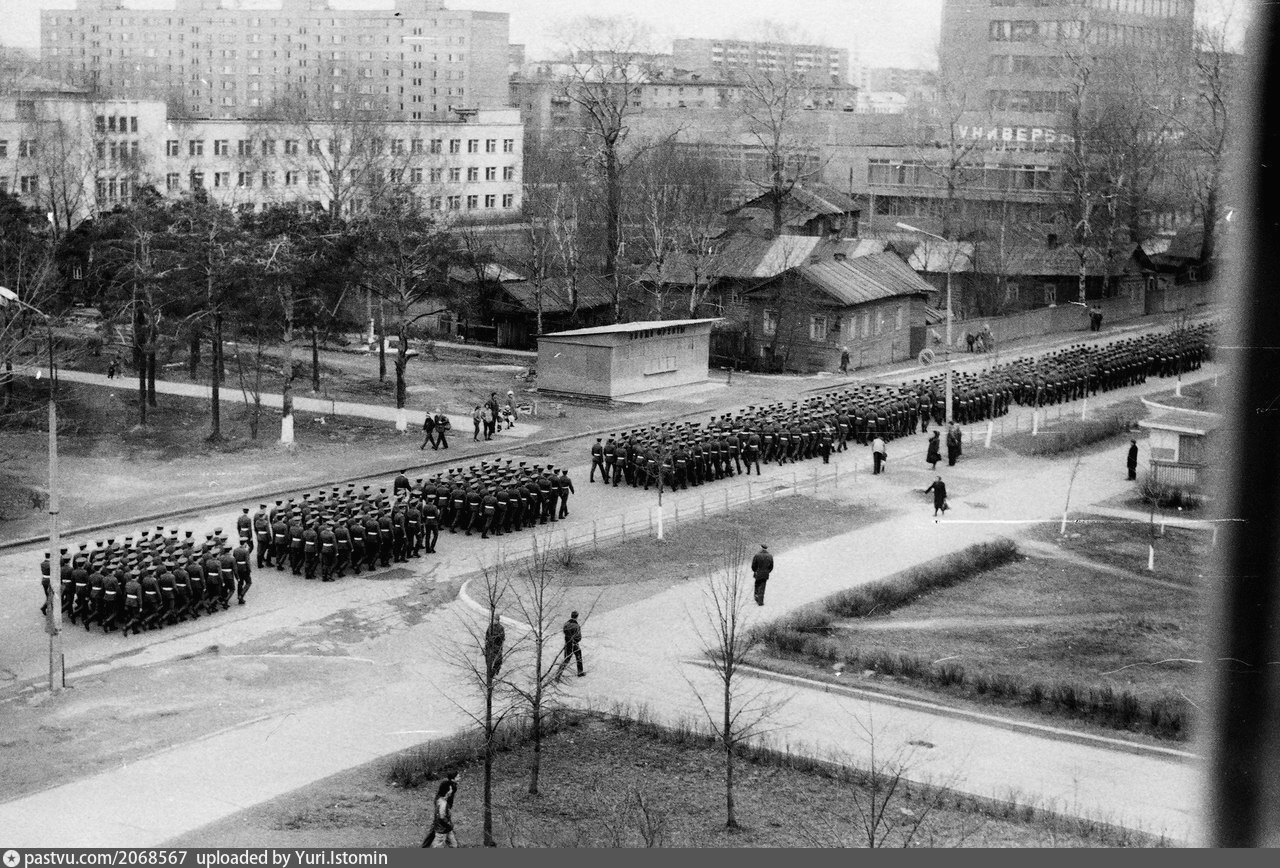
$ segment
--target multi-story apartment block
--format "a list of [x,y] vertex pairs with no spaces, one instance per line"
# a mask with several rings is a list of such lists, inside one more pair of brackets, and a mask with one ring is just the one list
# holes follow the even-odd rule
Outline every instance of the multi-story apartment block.
[[450,119],[420,122],[353,117],[348,120],[201,119],[167,118],[161,101],[98,100],[81,90],[50,85],[0,96],[0,187],[50,215],[60,227],[68,228],[88,216],[132,201],[139,190],[148,186],[170,198],[202,190],[214,200],[248,211],[270,204],[301,202],[350,215],[365,210],[374,197],[394,194],[415,196],[426,210],[497,221],[514,218],[521,206],[523,128],[514,109],[467,111]]
[[673,40],[673,62],[675,68],[701,72],[724,79],[739,78],[750,72],[774,73],[801,76],[810,82],[841,85],[849,83],[850,50],[825,46],[772,42],[690,38]]
[[117,0],[77,0],[76,9],[47,9],[41,12],[41,57],[46,76],[106,94],[166,100],[172,116],[225,119],[277,113],[282,102],[305,100],[313,106],[353,108],[381,117],[421,120],[447,118],[452,107],[488,108],[506,105],[509,21],[507,14],[446,9],[442,0],[393,0],[386,8],[332,9],[326,0],[278,0],[276,7],[219,0],[173,0],[172,8],[132,8]]
[[946,0],[943,7],[940,75],[971,115],[971,126],[986,138],[1003,137],[1004,128],[1053,128],[1068,108],[1068,78],[1072,67],[1066,56],[1119,57],[1141,53],[1165,52],[1170,59],[1189,50],[1194,26],[1194,0]]

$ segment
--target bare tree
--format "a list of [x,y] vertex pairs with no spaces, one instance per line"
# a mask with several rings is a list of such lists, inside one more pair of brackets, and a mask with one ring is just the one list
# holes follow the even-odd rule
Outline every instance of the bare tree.
[[817,177],[821,173],[822,164],[809,137],[803,132],[802,115],[809,96],[809,85],[803,76],[782,72],[751,71],[744,76],[740,106],[750,136],[761,149],[764,161],[762,175],[745,179],[761,190],[770,202],[775,236],[781,233],[786,217],[785,210],[792,189],[803,181]]
[[[606,274],[616,274],[623,236],[623,195],[625,174],[638,150],[624,156],[623,148],[631,132],[630,119],[641,111],[640,88],[652,76],[645,55],[651,37],[647,28],[633,19],[586,17],[569,23],[561,40],[568,72],[562,87],[562,94],[580,109],[583,125],[581,129],[582,157],[596,170],[603,201],[603,263]],[[620,314],[620,299],[615,298],[615,320]]]
[[513,650],[515,644],[504,646],[495,642],[494,625],[501,625],[500,612],[506,604],[511,588],[504,563],[499,562],[495,567],[482,567],[478,580],[480,595],[478,602],[484,612],[481,619],[463,618],[461,623],[463,638],[448,654],[450,661],[466,680],[471,691],[480,701],[480,708],[457,704],[478,728],[483,742],[483,842],[486,847],[497,846],[493,828],[493,800],[492,785],[497,736],[504,722],[516,708],[501,672],[501,658]]
[[523,568],[515,588],[513,608],[527,627],[522,640],[532,654],[527,671],[528,681],[509,681],[510,685],[523,703],[529,724],[532,746],[529,788],[530,795],[539,795],[544,727],[548,712],[559,692],[554,664],[557,656],[555,649],[559,630],[556,620],[557,614],[564,611],[564,587],[556,582],[550,566],[550,552],[545,548],[539,549],[535,539],[533,554]]
[[738,536],[725,547],[720,568],[709,577],[704,593],[704,610],[694,626],[718,682],[715,696],[705,696],[690,682],[714,735],[724,751],[725,769],[726,828],[740,828],[735,809],[734,778],[736,753],[749,741],[765,733],[780,704],[762,691],[743,686],[741,670],[758,641],[748,628],[747,619],[752,593],[745,545]]

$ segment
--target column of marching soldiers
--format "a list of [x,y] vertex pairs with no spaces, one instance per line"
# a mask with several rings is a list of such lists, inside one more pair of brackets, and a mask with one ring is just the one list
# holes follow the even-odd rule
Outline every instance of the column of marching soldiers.
[[[844,452],[852,440],[864,446],[878,437],[887,442],[944,423],[946,410],[944,372],[897,386],[867,384],[826,393],[797,402],[777,403],[712,418],[709,423],[663,423],[600,438],[591,447],[591,483],[599,470],[602,482],[615,486],[685,488],[761,469],[761,463],[783,464],[820,457],[828,464],[832,452]],[[1105,345],[1075,345],[1038,358],[1024,358],[979,372],[953,374],[952,421],[960,426],[1007,415],[1012,405],[1040,408],[1144,382],[1149,377],[1169,377],[1197,369],[1210,358],[1216,322],[1193,327],[1125,339]]]
[[[403,470],[386,490],[351,484],[262,505],[252,516],[247,506],[237,518],[237,544],[232,546],[220,527],[200,541],[193,532],[161,527],[118,542],[113,538],[59,551],[62,606],[71,622],[134,634],[229,609],[232,595],[242,605],[252,582],[251,558],[256,549],[256,565],[325,581],[386,567],[435,552],[440,531],[502,535],[567,517],[573,485],[565,469],[506,460],[449,470],[411,482]],[[745,473],[769,463],[784,464],[845,451],[852,440],[864,445],[879,437],[887,441],[943,424],[945,417],[945,379],[942,374],[896,386],[869,384],[711,418],[709,425],[671,422],[597,439],[591,448],[591,483],[598,469],[605,484],[682,489]],[[1103,346],[1073,346],[1036,359],[1020,359],[974,374],[953,376],[953,418],[964,425],[1008,414],[1011,405],[1042,407],[1197,369],[1210,358],[1216,323],[1126,339]],[[46,614],[51,596],[51,558],[47,552],[41,568]]]
[[[350,485],[261,506],[253,516],[247,506],[237,518],[237,544],[232,546],[220,527],[199,542],[192,531],[171,530],[166,538],[163,526],[117,542],[115,538],[82,544],[74,555],[61,548],[60,586],[63,609],[71,623],[136,634],[228,609],[232,595],[243,605],[252,582],[251,556],[256,551],[257,569],[289,570],[294,574],[328,582],[345,576],[347,569],[358,575],[435,552],[440,531],[502,535],[566,518],[573,484],[565,470],[509,460],[442,472],[411,483],[403,471],[392,480],[392,492]],[[47,551],[41,566],[45,615],[51,598],[51,558]]]

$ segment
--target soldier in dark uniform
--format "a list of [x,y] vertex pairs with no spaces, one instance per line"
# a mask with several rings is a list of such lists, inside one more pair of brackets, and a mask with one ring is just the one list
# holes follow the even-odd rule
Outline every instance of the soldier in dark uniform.
[[250,561],[250,550],[243,542],[234,549],[231,555],[233,563],[233,573],[235,581],[237,599],[239,605],[244,605],[245,597],[252,583]]
[[426,553],[434,553],[439,534],[440,520],[440,510],[433,499],[424,503],[422,510],[423,514],[423,533]]
[[307,529],[303,522],[301,512],[293,514],[289,529],[289,554],[290,568],[293,575],[297,576],[302,575],[305,553],[305,534]]
[[78,617],[84,617],[87,609],[89,585],[88,581],[89,573],[85,566],[87,559],[82,556],[76,556],[70,574],[72,599],[69,619],[71,624],[75,624]]
[[237,533],[241,544],[244,545],[251,553],[253,548],[253,520],[250,515],[250,507],[243,507],[241,515],[237,517]]
[[396,563],[403,563],[408,561],[408,531],[404,506],[401,501],[397,501],[391,512],[392,536],[392,560]]
[[304,564],[304,575],[306,579],[314,579],[319,560],[319,540],[318,521],[313,520],[302,533]]
[[102,601],[105,577],[99,566],[95,564],[89,575],[89,599],[87,613],[83,621],[84,628],[87,632],[91,624],[100,621],[102,614]]
[[576,660],[577,674],[580,678],[585,675],[581,651],[581,629],[578,619],[578,611],[573,611],[569,619],[563,626],[564,644],[562,662],[555,676],[556,681],[560,680],[572,657]]
[[338,546],[337,537],[333,525],[327,521],[321,525],[318,535],[318,541],[321,576],[322,581],[327,582],[333,581],[335,569],[338,559]]
[[175,572],[175,588],[181,587],[182,580],[185,575],[188,591],[188,604],[185,611],[193,620],[198,620],[203,603],[205,594],[203,573],[199,564],[191,561],[186,556],[179,560]]
[[494,489],[489,489],[482,495],[479,509],[482,520],[482,539],[488,539],[490,530],[494,528],[497,509],[497,498]]
[[257,554],[257,565],[258,569],[274,566],[272,557],[273,546],[271,521],[265,505],[260,505],[259,510],[253,517],[253,529]]
[[393,480],[393,497],[407,496],[411,489],[411,484],[405,469],[401,469]]
[[235,558],[231,549],[221,545],[218,550],[217,558],[218,562],[221,587],[217,602],[224,610],[229,609],[229,602],[236,589],[235,572]]
[[574,492],[573,484],[565,469],[561,468],[557,478],[557,482],[559,499],[559,510],[558,517],[562,519],[568,516],[568,512],[567,505],[570,493]]
[[148,630],[162,628],[161,619],[163,613],[160,589],[157,577],[152,570],[147,570],[142,576],[140,581],[142,593],[141,600],[142,604],[141,609],[141,628]]
[[368,548],[370,544],[366,538],[368,534],[365,520],[362,513],[356,511],[348,521],[347,525],[351,540],[351,564],[354,575],[360,576],[362,564],[368,564]]
[[378,561],[382,568],[390,567],[393,559],[394,539],[394,524],[389,510],[382,508],[377,518]]
[[605,467],[604,458],[604,448],[602,442],[602,438],[597,437],[595,442],[591,447],[591,454],[592,462],[589,477],[589,482],[593,484],[595,471],[599,468],[602,474],[602,482],[607,483],[609,474]]
[[554,523],[557,519],[555,509],[556,497],[548,474],[551,468],[537,478],[537,485],[540,496],[541,515],[539,520],[539,524],[546,524],[549,520]]
[[142,590],[138,570],[130,570],[123,588],[124,610],[124,623],[122,634],[127,636],[132,629],[135,635],[139,634],[142,620],[142,612],[141,605]]
[[610,435],[603,447],[602,451],[604,470],[602,481],[606,483],[612,482],[612,487],[617,487],[621,474],[621,470],[618,465],[618,446],[614,435]]
[[422,543],[422,515],[420,505],[422,499],[418,498],[409,502],[404,511],[404,519],[407,540],[406,551],[407,556],[417,558],[421,557]]
[[176,579],[173,570],[174,564],[166,559],[162,564],[158,579],[161,607],[161,613],[165,623],[172,625],[176,624],[179,619]]

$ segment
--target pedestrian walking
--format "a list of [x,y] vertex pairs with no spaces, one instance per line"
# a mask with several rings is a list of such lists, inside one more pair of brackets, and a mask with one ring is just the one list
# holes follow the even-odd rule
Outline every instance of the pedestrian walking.
[[926,462],[930,464],[931,470],[936,470],[937,463],[941,460],[940,445],[940,433],[936,429],[931,435],[927,445]]
[[496,392],[491,392],[489,398],[486,402],[485,407],[485,416],[486,440],[491,440],[496,432],[499,414],[499,404]]
[[483,415],[481,405],[477,404],[473,409],[472,415],[473,423],[473,442],[477,442],[480,440]]
[[752,561],[752,569],[754,580],[754,597],[758,606],[763,606],[767,582],[774,567],[773,555],[768,551],[768,546],[762,543],[761,550],[754,555]]
[[1128,474],[1127,477],[1130,481],[1136,480],[1136,472],[1138,461],[1138,447],[1135,440],[1131,439],[1126,461]]
[[850,355],[847,347],[842,347],[840,359],[840,372],[843,374],[847,374],[850,361]]
[[436,423],[433,415],[429,413],[425,416],[422,428],[424,432],[424,440],[419,450],[424,450],[429,443],[434,450],[438,448],[435,437],[435,431]]
[[451,772],[439,785],[433,804],[433,814],[431,828],[421,844],[421,848],[439,847],[458,848],[452,817],[452,808],[458,785],[459,773]]
[[508,390],[505,416],[508,430],[514,426],[515,422],[518,418],[518,411],[516,405],[514,391]]
[[940,512],[944,512],[949,509],[946,486],[941,477],[937,476],[934,482],[923,492],[927,494],[932,492],[934,501],[934,517],[938,516]]
[[967,344],[968,352],[973,353],[976,339],[975,335],[967,332],[965,335],[965,340]]
[[580,678],[585,675],[580,645],[581,641],[581,630],[577,611],[573,611],[563,627],[564,642],[563,659],[556,675],[557,681],[561,678],[570,661],[571,656],[576,660],[577,674]]
[[447,433],[451,427],[451,423],[447,415],[444,414],[440,408],[437,407],[434,418],[435,424],[436,444],[439,448],[448,449]]
[[881,473],[883,464],[887,459],[887,454],[885,442],[878,433],[872,441],[873,459],[873,475]]
[[107,370],[107,379],[113,379],[117,376],[119,364],[118,363],[118,357],[113,357],[109,363]]

